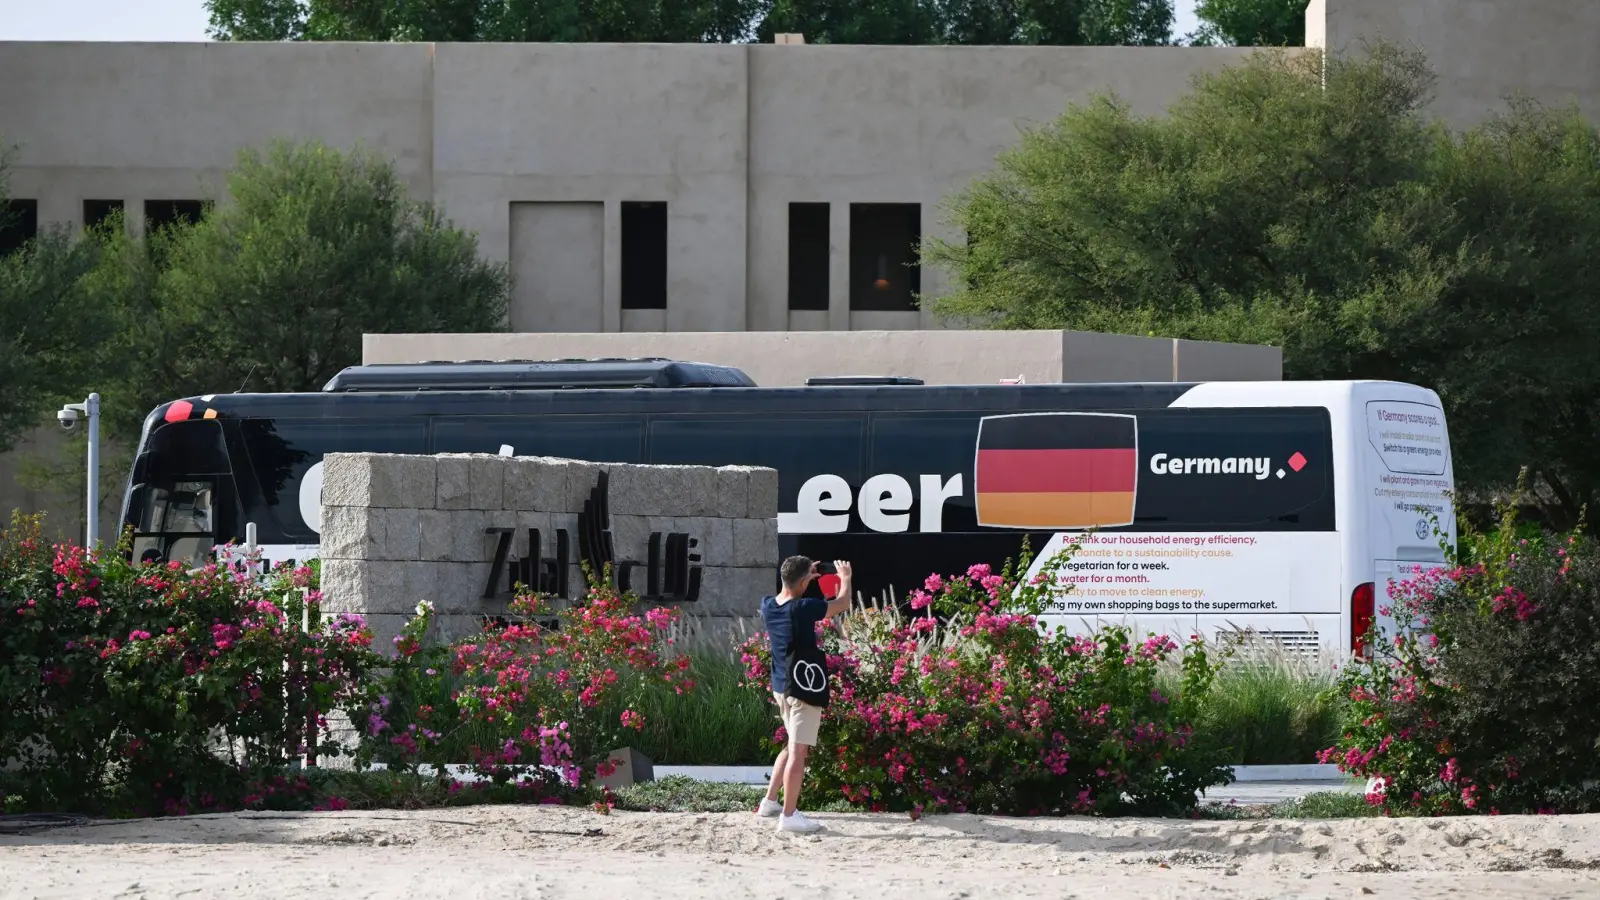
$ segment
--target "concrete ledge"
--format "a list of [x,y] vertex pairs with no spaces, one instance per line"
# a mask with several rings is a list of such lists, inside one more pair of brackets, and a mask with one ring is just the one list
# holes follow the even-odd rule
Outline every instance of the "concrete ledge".
[[1237,782],[1296,782],[1319,781],[1346,781],[1351,779],[1341,773],[1335,765],[1306,764],[1304,765],[1263,765],[1234,767],[1235,778]]
[[707,782],[760,785],[767,785],[771,780],[771,766],[676,766],[659,764],[654,766],[654,774],[658,779],[674,775],[686,776],[695,780]]

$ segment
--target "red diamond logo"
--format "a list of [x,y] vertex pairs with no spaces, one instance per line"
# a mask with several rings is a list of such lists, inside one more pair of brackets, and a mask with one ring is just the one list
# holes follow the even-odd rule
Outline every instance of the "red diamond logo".
[[1297,472],[1304,468],[1308,461],[1301,453],[1296,452],[1289,458],[1288,463],[1291,469]]

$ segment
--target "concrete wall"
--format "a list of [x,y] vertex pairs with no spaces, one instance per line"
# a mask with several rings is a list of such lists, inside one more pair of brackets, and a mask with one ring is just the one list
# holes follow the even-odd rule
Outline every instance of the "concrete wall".
[[[24,435],[12,452],[0,454],[0,528],[7,524],[12,510],[47,513],[42,526],[48,538],[80,543],[84,540],[84,512],[87,502],[86,446],[52,423]],[[99,540],[113,543],[119,535],[118,521],[126,480],[126,451],[108,447],[102,460]]]
[[19,147],[10,184],[13,196],[40,200],[39,221],[81,224],[84,199],[123,199],[134,227],[142,226],[145,199],[198,199],[222,194],[222,177],[242,147],[261,147],[278,138],[317,138],[339,147],[362,143],[393,158],[410,187],[424,197],[432,194],[432,47],[422,44],[300,44],[291,49],[271,44],[0,43],[0,138]]
[[[0,46],[0,139],[20,146],[12,176],[14,196],[39,200],[41,222],[81,223],[83,200],[126,200],[134,228],[141,226],[143,200],[217,197],[237,151],[281,138],[367,145],[394,158],[410,188],[480,235],[484,255],[509,262],[522,279],[510,323],[519,331],[866,330],[937,327],[926,311],[852,311],[849,302],[850,203],[901,203],[920,208],[923,233],[954,239],[941,222],[940,204],[1016,141],[1018,129],[1051,120],[1070,103],[1112,90],[1140,114],[1156,114],[1187,90],[1194,77],[1240,60],[1250,51],[1231,48],[949,47],[482,44],[109,44],[12,42]],[[1600,2],[1572,0],[1313,0],[1307,11],[1308,44],[1345,50],[1376,36],[1420,44],[1440,73],[1436,109],[1454,123],[1476,122],[1514,92],[1600,111]],[[666,310],[621,309],[621,205],[630,200],[668,203],[668,301]],[[788,205],[797,201],[830,203],[829,304],[827,310],[788,310]],[[942,293],[941,272],[924,272],[923,293]]]
[[1439,78],[1433,108],[1440,116],[1457,125],[1472,125],[1503,108],[1506,97],[1522,94],[1552,105],[1575,104],[1591,117],[1600,116],[1600,5],[1590,0],[1313,0],[1307,12],[1307,45],[1338,50],[1359,50],[1362,40],[1376,38],[1415,44],[1425,51]]
[[755,333],[723,332],[613,334],[547,334],[525,333],[464,335],[370,334],[363,337],[364,364],[442,360],[666,357],[740,367],[761,386],[795,386],[811,377],[835,375],[890,375],[918,377],[931,384],[988,384],[1020,376],[1033,383],[1074,381],[1282,380],[1281,348],[1065,331],[884,331]]
[[[1194,76],[1240,60],[1246,52],[1228,48],[1115,48],[766,46],[749,47],[750,84],[747,327],[752,330],[876,330],[938,327],[928,311],[870,312],[850,310],[848,286],[850,203],[919,203],[924,234],[959,239],[942,226],[942,202],[992,166],[995,155],[1016,142],[1020,129],[1047,123],[1060,115],[1069,104],[1112,90],[1141,114],[1158,114],[1187,90]],[[830,203],[830,305],[826,313],[787,310],[787,211],[790,202]],[[922,290],[931,297],[944,293],[940,272],[924,270]]]
[[[503,571],[498,585],[508,596],[496,600],[482,597],[501,541],[486,529],[512,528],[511,558],[557,558],[557,530],[566,531],[572,551],[567,566],[568,591],[553,605],[586,593],[577,553],[586,516],[593,513],[602,471],[608,479],[609,530],[617,563],[645,561],[652,534],[683,533],[694,539],[692,566],[701,570],[698,597],[690,601],[644,598],[647,603],[681,606],[707,632],[727,634],[756,626],[760,598],[776,589],[778,554],[778,475],[767,468],[622,465],[545,458],[455,454],[432,455],[330,454],[325,461],[323,489],[322,576],[324,614],[355,613],[366,617],[381,645],[386,647],[423,599],[435,604],[438,638],[451,640],[478,632],[484,616],[506,615],[511,581]],[[645,595],[646,573],[633,571],[634,593]],[[539,529],[542,548],[530,550],[528,529]]]
[[[82,224],[84,200],[124,199],[134,228],[142,226],[144,200],[217,198],[237,151],[279,139],[318,139],[343,148],[362,143],[394,158],[411,189],[478,234],[485,257],[509,262],[520,279],[510,323],[519,331],[707,331],[919,328],[936,324],[924,312],[852,312],[847,301],[851,203],[907,203],[920,208],[923,234],[939,233],[939,205],[1016,140],[1019,128],[1054,119],[1071,103],[1111,89],[1142,113],[1158,113],[1187,89],[1193,76],[1238,61],[1245,51],[1223,48],[1027,48],[494,44],[124,44],[0,43],[0,137],[19,146],[12,177],[13,196],[39,200],[41,223]],[[668,297],[666,310],[621,309],[621,205],[631,200],[667,203]],[[788,204],[830,203],[830,309],[790,313],[787,302]],[[939,294],[938,273],[923,273],[923,293]]]

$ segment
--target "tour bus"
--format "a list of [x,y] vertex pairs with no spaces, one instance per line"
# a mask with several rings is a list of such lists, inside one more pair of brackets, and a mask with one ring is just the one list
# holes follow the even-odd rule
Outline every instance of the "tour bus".
[[1076,543],[1051,620],[1075,628],[1109,620],[1180,636],[1248,631],[1299,649],[1347,652],[1380,615],[1390,584],[1441,563],[1454,539],[1451,456],[1441,402],[1433,391],[1407,384],[1375,381],[1309,382],[933,385],[898,377],[819,378],[802,387],[761,388],[738,369],[668,360],[591,360],[543,362],[454,362],[358,366],[341,371],[320,393],[216,394],[166,402],[147,417],[124,502],[123,523],[134,530],[134,558],[202,562],[217,544],[243,541],[248,523],[268,560],[314,557],[320,534],[321,458],[331,452],[504,453],[627,463],[767,466],[778,471],[780,552],[854,561],[857,589],[868,596],[916,589],[932,573],[959,573],[980,562],[997,568],[1029,544],[1036,570],[1060,548]]

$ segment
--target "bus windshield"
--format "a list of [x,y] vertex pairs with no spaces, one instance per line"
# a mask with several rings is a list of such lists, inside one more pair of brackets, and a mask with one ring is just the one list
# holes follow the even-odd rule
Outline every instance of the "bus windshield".
[[194,566],[203,565],[219,540],[226,541],[234,530],[231,518],[232,469],[221,424],[212,420],[172,423],[152,433],[147,447],[135,461],[129,492],[129,523],[134,529],[133,559],[138,562],[178,560]]

